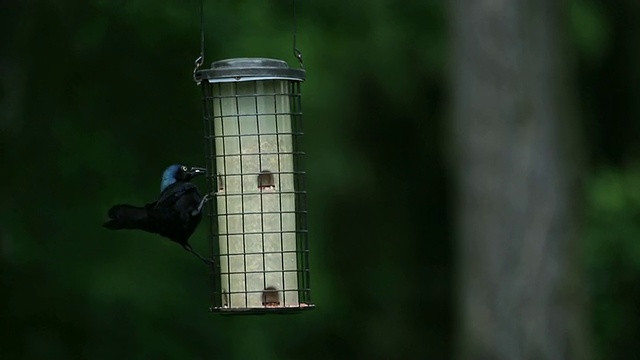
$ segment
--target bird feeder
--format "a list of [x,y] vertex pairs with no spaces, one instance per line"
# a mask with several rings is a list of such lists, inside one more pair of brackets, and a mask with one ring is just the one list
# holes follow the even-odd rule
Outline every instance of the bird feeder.
[[208,203],[209,237],[215,262],[213,266],[213,297],[211,311],[228,314],[251,313],[276,313],[312,309],[309,280],[309,254],[307,232],[307,206],[301,144],[301,84],[305,79],[305,70],[289,68],[285,61],[264,58],[236,58],[214,62],[210,68],[196,71],[195,78],[202,90],[208,191],[213,196]]

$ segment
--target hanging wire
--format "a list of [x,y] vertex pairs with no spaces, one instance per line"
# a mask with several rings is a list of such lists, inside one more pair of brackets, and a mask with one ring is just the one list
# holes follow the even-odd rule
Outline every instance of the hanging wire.
[[[193,77],[194,81],[199,82],[195,75],[204,62],[205,33],[204,28],[204,0],[200,0],[200,29],[201,35],[200,54],[194,63]],[[297,19],[296,4],[296,0],[293,0],[293,51],[294,55],[298,60],[300,67],[304,68],[303,60],[301,51],[297,47]]]
[[200,52],[200,56],[194,61],[195,67],[193,71],[193,77],[194,81],[199,82],[196,77],[197,72],[204,62],[204,48],[205,44],[204,25],[204,0],[200,0],[200,27],[201,37]]
[[296,4],[296,0],[293,0],[293,50],[294,56],[298,59],[300,67],[304,68],[303,62],[302,55],[301,51],[297,48],[297,21]]

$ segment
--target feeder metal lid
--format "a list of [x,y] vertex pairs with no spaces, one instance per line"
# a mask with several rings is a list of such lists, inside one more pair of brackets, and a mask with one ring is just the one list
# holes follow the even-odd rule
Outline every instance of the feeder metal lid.
[[259,80],[282,80],[305,81],[305,70],[290,68],[285,61],[275,59],[263,58],[232,58],[213,62],[210,69],[204,69],[196,72],[196,77],[197,81],[206,80],[211,83],[226,82],[254,81]]

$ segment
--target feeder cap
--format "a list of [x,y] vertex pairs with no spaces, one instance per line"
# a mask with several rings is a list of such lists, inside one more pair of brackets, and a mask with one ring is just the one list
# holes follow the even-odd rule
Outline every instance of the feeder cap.
[[304,69],[298,69],[290,68],[285,61],[275,59],[263,58],[232,58],[213,62],[210,69],[204,69],[196,72],[196,79],[199,81],[206,80],[210,83],[251,81],[264,80],[281,80],[304,81],[306,77]]

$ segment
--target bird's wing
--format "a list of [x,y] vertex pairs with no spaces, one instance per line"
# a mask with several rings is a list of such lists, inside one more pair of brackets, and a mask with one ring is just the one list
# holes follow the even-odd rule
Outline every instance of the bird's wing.
[[154,207],[169,207],[173,205],[180,197],[184,195],[188,192],[194,191],[198,192],[197,186],[191,183],[187,182],[176,182],[169,187],[160,195],[159,199],[155,202]]

